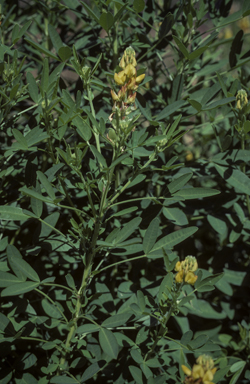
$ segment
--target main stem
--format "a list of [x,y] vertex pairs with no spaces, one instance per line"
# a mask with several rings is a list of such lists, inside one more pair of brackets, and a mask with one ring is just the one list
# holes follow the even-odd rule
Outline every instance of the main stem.
[[[73,323],[69,331],[65,344],[65,350],[61,358],[60,363],[61,369],[65,363],[68,354],[72,339],[77,328],[77,323],[80,316],[82,305],[82,301],[85,295],[88,284],[89,279],[91,275],[93,261],[96,251],[96,245],[103,217],[105,213],[106,204],[107,196],[112,179],[114,168],[112,168],[108,174],[107,183],[103,190],[100,205],[100,211],[95,223],[94,233],[93,234],[90,248],[85,260],[85,268],[83,274],[81,286],[77,293],[77,299],[75,308],[75,312],[73,318]],[[116,154],[113,155],[116,157]]]
[[166,326],[172,314],[176,304],[176,301],[179,295],[181,288],[183,284],[180,284],[173,296],[172,302],[170,306],[169,310],[166,316],[164,316],[164,319],[161,325],[154,342],[150,350],[146,355],[144,361],[150,359],[159,341],[164,335],[166,331]]

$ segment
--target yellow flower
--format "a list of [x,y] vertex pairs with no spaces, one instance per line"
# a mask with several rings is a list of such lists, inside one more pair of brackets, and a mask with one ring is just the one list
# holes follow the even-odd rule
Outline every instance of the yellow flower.
[[195,273],[189,271],[185,276],[185,282],[191,285],[194,285],[197,280],[198,276],[194,274]]
[[128,79],[129,79],[136,75],[136,71],[135,67],[131,64],[129,64],[125,67],[124,72],[126,75]]
[[181,283],[183,282],[184,272],[182,269],[181,271],[180,271],[176,274],[175,279],[177,283]]
[[178,261],[175,266],[175,271],[179,271],[183,268],[181,268],[182,264],[180,261]]
[[126,75],[124,71],[120,71],[122,72],[116,73],[114,75],[114,79],[117,85],[124,85],[126,80]]

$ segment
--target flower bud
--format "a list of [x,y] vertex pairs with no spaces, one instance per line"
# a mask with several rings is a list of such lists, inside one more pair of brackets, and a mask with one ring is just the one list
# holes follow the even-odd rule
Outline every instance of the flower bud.
[[127,103],[130,104],[134,103],[136,98],[136,92],[129,94],[127,99]]
[[113,101],[119,101],[119,98],[117,94],[112,90],[111,89],[111,94]]
[[139,84],[144,80],[145,76],[145,74],[142,74],[137,77],[136,78],[136,83]]
[[239,91],[238,92],[236,96],[236,102],[237,100],[236,107],[237,109],[241,110],[248,104],[248,100],[246,91],[242,89]]

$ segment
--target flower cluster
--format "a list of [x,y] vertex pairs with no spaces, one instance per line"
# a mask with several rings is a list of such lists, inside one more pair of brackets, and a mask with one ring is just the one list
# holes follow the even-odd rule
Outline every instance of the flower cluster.
[[198,277],[198,276],[193,273],[198,269],[198,264],[196,258],[192,256],[187,256],[184,261],[178,261],[175,266],[175,271],[179,272],[175,276],[176,283],[180,283],[184,282],[189,284],[194,285]]
[[236,107],[237,109],[242,110],[248,103],[247,92],[244,90],[242,89],[238,91],[236,97],[236,102],[237,100]]
[[214,362],[210,355],[201,355],[196,360],[197,364],[194,364],[191,371],[187,366],[183,365],[181,366],[183,371],[187,376],[185,379],[184,383],[187,384],[214,384],[212,381],[217,368],[214,368]]
[[145,77],[145,74],[137,76],[136,66],[137,64],[135,57],[135,52],[132,47],[128,47],[125,51],[120,61],[119,66],[122,70],[119,72],[114,74],[115,83],[122,87],[117,94],[114,90],[111,90],[111,95],[114,102],[112,113],[109,118],[114,129],[110,128],[107,137],[110,142],[114,145],[119,142],[122,147],[128,135],[134,127],[134,123],[137,118],[127,116],[136,109],[135,103],[136,95],[136,90]]
[[125,50],[119,65],[123,69],[119,73],[115,73],[114,78],[116,85],[122,86],[120,90],[117,95],[112,89],[111,91],[111,95],[115,103],[118,103],[121,108],[122,103],[131,104],[135,102],[136,94],[135,90],[137,90],[138,86],[143,80],[145,78],[145,74],[139,75],[141,76],[136,76],[137,70],[136,72],[136,67],[137,63],[135,57],[135,50],[131,47],[129,47]]

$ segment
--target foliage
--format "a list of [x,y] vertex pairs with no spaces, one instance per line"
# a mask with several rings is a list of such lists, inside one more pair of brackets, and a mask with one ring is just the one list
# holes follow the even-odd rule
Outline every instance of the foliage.
[[140,384],[187,383],[248,383],[250,378],[249,354],[250,344],[249,303],[250,204],[249,135],[250,128],[248,92],[250,82],[249,59],[250,2],[194,0],[171,1],[135,0],[119,1],[33,0],[28,2],[1,1],[0,89],[1,189],[0,222],[1,228],[0,263],[1,310],[0,315],[1,383],[57,384],[90,383]]

